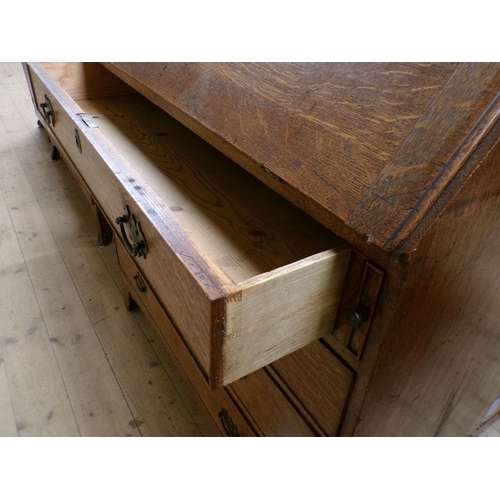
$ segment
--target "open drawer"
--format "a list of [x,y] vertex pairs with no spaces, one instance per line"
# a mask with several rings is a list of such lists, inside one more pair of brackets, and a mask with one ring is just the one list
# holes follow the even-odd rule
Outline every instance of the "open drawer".
[[39,118],[75,166],[147,281],[181,335],[204,375],[213,387],[228,384],[302,347],[332,331],[351,250],[345,243],[243,170],[97,63],[29,63],[26,68]]

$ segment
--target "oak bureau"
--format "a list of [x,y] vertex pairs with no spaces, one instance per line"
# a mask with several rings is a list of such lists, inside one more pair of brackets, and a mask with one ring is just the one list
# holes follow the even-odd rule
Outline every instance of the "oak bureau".
[[222,436],[463,436],[473,434],[500,390],[500,63],[25,63],[24,67],[39,124],[48,132],[55,157],[62,156],[95,210],[101,245],[115,242],[127,307],[139,306],[160,333]]

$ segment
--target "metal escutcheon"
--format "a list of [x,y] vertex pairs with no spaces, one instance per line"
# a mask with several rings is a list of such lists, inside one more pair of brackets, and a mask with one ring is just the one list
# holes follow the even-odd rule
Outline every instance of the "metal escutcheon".
[[134,276],[134,279],[136,283],[138,289],[141,293],[145,293],[147,289],[144,280],[141,275],[138,274]]
[[220,418],[224,428],[226,431],[229,437],[240,437],[240,435],[235,424],[229,416],[227,410],[223,409],[217,414]]
[[[145,258],[148,251],[146,241],[142,232],[140,224],[136,219],[134,215],[130,213],[130,208],[126,206],[124,215],[120,216],[115,219],[116,223],[120,226],[121,235],[125,246],[129,254],[133,257],[139,256]],[[132,241],[130,242],[125,229],[125,225],[127,226],[130,237]]]

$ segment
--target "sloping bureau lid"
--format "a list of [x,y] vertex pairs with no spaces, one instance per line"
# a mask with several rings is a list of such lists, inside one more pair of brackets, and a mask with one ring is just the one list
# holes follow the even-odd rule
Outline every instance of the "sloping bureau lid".
[[395,249],[412,231],[496,121],[500,113],[500,63],[120,63],[103,63],[108,68],[207,141],[261,179],[270,174],[269,184],[280,182],[280,191],[292,198],[319,220],[333,220],[329,227],[344,224],[373,244],[388,251]]

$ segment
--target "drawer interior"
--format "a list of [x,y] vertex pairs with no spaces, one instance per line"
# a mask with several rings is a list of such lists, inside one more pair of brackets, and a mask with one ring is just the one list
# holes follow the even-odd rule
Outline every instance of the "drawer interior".
[[87,63],[67,63],[68,68],[60,64],[43,63],[44,68],[50,73],[92,119],[102,133],[128,161],[137,173],[136,185],[145,183],[153,188],[166,207],[173,212],[186,231],[236,285],[250,279],[329,249],[342,245],[342,241],[205,142],[137,92],[99,65]]
[[[350,248],[339,238],[263,184],[99,64],[95,63],[43,63],[35,68],[35,85],[40,99],[47,91],[54,99],[56,123],[52,128],[109,218],[129,204],[139,217],[149,248],[147,259],[138,258],[136,262],[186,341],[213,387],[230,383],[302,347],[332,331],[350,255]],[[88,128],[89,119],[97,126]],[[87,115],[82,121],[81,110]]]

